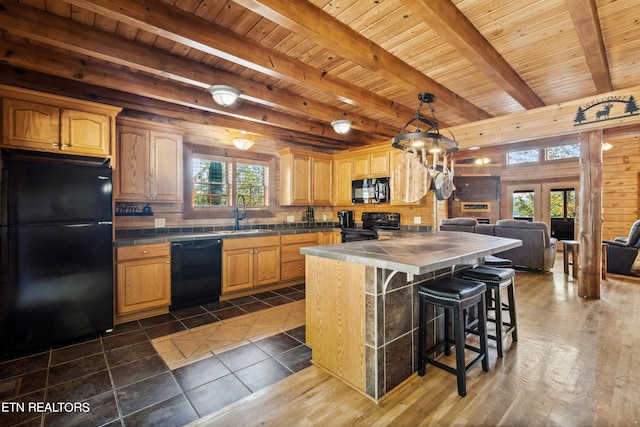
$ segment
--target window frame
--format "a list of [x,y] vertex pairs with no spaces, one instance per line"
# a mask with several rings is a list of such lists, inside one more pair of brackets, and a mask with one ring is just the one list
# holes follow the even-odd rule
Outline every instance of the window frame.
[[[223,218],[234,219],[235,197],[231,198],[229,206],[192,206],[193,187],[192,174],[192,163],[194,157],[202,156],[213,157],[228,162],[233,162],[235,171],[235,162],[253,162],[264,164],[268,169],[268,181],[267,185],[269,193],[266,198],[267,206],[259,208],[246,206],[247,218],[261,218],[276,217],[276,173],[277,161],[275,155],[267,155],[260,153],[253,153],[230,149],[192,144],[185,142],[183,158],[184,197],[183,204],[183,218],[188,219],[219,219]],[[235,179],[229,184],[233,186],[228,192],[235,195],[237,191]]]

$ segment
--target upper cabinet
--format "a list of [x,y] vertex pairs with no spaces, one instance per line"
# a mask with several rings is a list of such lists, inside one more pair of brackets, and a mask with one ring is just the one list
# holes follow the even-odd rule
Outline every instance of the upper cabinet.
[[352,206],[351,182],[353,178],[353,157],[350,153],[349,155],[339,155],[334,157],[333,164],[334,171],[333,188],[333,198],[335,206]]
[[381,177],[386,177],[390,176],[390,170],[389,148],[384,148],[382,149],[377,149],[356,154],[353,157],[353,179],[363,179]]
[[307,206],[311,205],[320,206],[330,206],[332,202],[332,169],[333,165],[330,154],[315,153],[287,148],[280,151],[280,175],[281,205],[298,206],[296,205]]
[[114,107],[7,86],[0,85],[0,95],[2,99],[2,146],[6,147],[49,152],[61,152],[80,155],[111,158],[114,154],[115,119],[121,108]]
[[117,135],[118,170],[114,193],[116,201],[145,202],[182,202],[183,198],[183,131],[178,128],[132,119],[122,119],[118,121]]

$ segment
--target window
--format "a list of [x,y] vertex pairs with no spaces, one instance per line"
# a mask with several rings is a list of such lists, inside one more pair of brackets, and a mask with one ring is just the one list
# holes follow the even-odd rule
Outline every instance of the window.
[[212,147],[197,147],[197,152],[191,147],[185,145],[186,164],[191,166],[185,173],[185,194],[192,197],[185,197],[184,210],[186,218],[233,218],[233,210],[236,208],[238,197],[243,196],[246,205],[248,217],[263,217],[275,215],[275,205],[274,183],[275,157],[266,160],[255,158],[238,158],[220,155],[220,150]]
[[518,191],[513,193],[513,203],[512,210],[514,219],[518,219],[531,221],[533,219],[535,210],[535,195],[534,191]]
[[580,144],[569,144],[567,145],[563,145],[550,147],[546,148],[546,152],[545,152],[547,160],[556,160],[574,158],[580,157]]
[[529,150],[524,150],[515,152],[511,152],[507,153],[507,163],[511,165],[511,164],[515,164],[537,162],[540,160],[540,151],[537,149],[531,149]]

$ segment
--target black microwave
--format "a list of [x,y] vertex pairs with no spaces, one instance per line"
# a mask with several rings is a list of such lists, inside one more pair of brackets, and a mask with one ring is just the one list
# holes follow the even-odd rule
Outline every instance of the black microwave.
[[390,195],[389,182],[388,176],[383,178],[375,178],[360,180],[352,180],[352,203],[380,203],[389,202]]

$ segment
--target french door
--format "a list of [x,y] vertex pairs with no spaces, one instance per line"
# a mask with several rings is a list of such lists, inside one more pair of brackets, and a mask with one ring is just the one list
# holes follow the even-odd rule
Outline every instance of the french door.
[[578,227],[576,220],[579,188],[579,181],[567,181],[565,182],[547,182],[532,184],[507,184],[507,200],[505,206],[506,212],[503,212],[503,217],[529,221],[541,221],[548,225],[552,236],[560,240],[576,240]]

